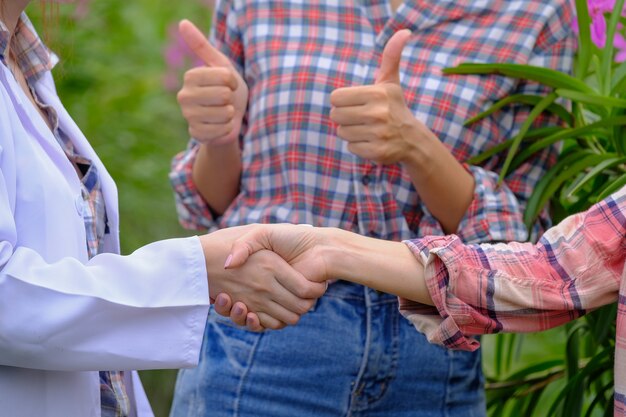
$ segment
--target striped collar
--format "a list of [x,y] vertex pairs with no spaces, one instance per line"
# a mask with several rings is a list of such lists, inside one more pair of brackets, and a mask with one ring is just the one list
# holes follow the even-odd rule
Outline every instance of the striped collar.
[[11,33],[4,23],[0,20],[0,59],[6,63],[6,57],[9,52],[9,47],[12,46],[18,64],[28,83],[32,85],[43,73],[52,69],[57,60],[55,56],[49,51],[40,38],[26,14],[23,12],[17,24],[14,37],[11,40]]

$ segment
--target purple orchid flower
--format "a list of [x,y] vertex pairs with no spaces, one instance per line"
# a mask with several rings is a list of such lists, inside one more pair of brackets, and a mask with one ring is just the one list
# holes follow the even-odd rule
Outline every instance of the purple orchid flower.
[[[587,0],[588,11],[591,20],[590,29],[591,41],[599,48],[605,48],[607,41],[607,27],[606,14],[611,13],[614,9],[616,0]],[[617,32],[613,41],[613,45],[617,51],[615,58],[616,62],[622,62],[626,60],[626,40],[623,33],[624,29],[623,25],[619,23]],[[575,33],[579,34],[578,22],[575,18],[572,27]],[[626,5],[620,14],[626,18]]]

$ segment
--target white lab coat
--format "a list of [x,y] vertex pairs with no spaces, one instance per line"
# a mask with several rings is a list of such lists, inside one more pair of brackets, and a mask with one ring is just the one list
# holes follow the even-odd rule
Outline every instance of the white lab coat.
[[[120,370],[191,367],[197,364],[208,308],[208,291],[204,257],[197,237],[164,241],[145,246],[128,256],[119,256],[117,191],[115,185],[95,153],[58,99],[51,75],[47,73],[35,86],[43,101],[55,107],[59,115],[61,127],[72,140],[78,152],[94,161],[100,174],[110,229],[105,241],[105,253],[88,260],[86,249],[80,184],[73,167],[52,134],[4,65],[0,64],[0,417],[100,417],[100,402],[98,370]],[[130,389],[139,417],[153,415],[137,376],[135,372]]]

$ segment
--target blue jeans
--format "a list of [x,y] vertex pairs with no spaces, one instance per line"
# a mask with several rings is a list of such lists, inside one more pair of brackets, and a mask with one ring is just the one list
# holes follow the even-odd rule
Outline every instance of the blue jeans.
[[312,312],[303,316],[298,326],[258,334],[242,330],[214,312],[210,314],[198,368],[181,370],[178,377],[171,417],[265,417],[366,417],[406,417],[410,416],[471,417],[486,416],[479,352],[451,351],[428,343],[424,336],[399,314],[396,297],[353,284],[338,282],[331,285],[325,296],[320,299]]

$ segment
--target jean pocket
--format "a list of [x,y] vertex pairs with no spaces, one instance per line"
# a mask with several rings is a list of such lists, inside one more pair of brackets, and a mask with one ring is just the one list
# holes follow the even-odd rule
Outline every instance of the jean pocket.
[[263,333],[252,332],[241,326],[236,325],[227,317],[222,316],[211,310],[208,322],[209,329],[205,343],[206,350],[203,355],[217,366],[217,362],[221,362],[225,365],[219,358],[226,359],[229,364],[238,371],[244,371],[249,365],[254,352]]

